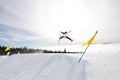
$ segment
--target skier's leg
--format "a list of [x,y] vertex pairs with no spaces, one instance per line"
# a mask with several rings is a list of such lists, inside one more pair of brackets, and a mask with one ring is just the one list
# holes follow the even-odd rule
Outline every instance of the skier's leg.
[[70,40],[72,43],[73,40],[67,36],[65,37]]
[[58,42],[63,38],[65,37],[61,36],[58,41]]

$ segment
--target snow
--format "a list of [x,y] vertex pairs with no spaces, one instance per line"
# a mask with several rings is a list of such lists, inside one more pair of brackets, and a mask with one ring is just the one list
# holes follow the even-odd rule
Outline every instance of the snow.
[[[97,47],[93,45],[91,48],[88,49],[81,62],[79,64],[78,61],[81,54],[64,54],[66,53],[60,54],[61,53],[55,54],[50,54],[52,53],[46,54],[38,54],[40,53],[32,54],[18,54],[10,56],[0,56],[0,80],[119,80],[120,78],[120,49],[119,51],[120,45],[114,45],[113,47],[109,45],[106,45],[103,47],[97,46]],[[92,53],[92,47],[94,47],[96,48]],[[102,51],[100,50],[103,49],[103,48],[105,49]],[[106,46],[107,48],[106,50],[105,48]]]
[[14,55],[7,57],[3,59],[0,59],[1,60],[0,65],[0,80],[85,80],[85,62],[83,59],[80,65],[77,61],[77,58],[74,58],[74,57],[61,54],[30,54],[24,54],[22,55]]
[[106,53],[108,54],[103,53],[105,54],[101,53],[95,54],[93,55],[89,53],[89,54],[86,55],[86,61],[87,59],[86,68],[86,74],[87,80],[119,80],[120,78],[120,54],[116,53]]

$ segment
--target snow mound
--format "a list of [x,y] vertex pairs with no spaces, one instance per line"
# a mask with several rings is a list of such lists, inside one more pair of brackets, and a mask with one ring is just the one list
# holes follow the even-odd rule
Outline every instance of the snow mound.
[[0,59],[1,60],[0,65],[0,80],[86,80],[85,67],[85,63],[87,61],[83,60],[80,62],[82,63],[78,63],[78,58],[77,58],[70,56],[62,54],[26,54],[22,55],[13,55],[4,59]]

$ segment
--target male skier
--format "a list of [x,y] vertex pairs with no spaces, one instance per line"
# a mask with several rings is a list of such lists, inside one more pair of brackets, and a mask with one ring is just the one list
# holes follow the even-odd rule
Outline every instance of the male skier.
[[60,32],[64,35],[60,36],[59,41],[63,38],[67,38],[68,39],[72,42],[73,40],[69,37],[66,35],[72,31],[67,32],[67,31],[63,32]]

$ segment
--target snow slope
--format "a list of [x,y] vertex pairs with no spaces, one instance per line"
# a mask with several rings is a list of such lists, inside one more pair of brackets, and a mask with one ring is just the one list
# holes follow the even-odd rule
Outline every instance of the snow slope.
[[2,58],[4,57],[2,55],[0,58],[0,80],[119,80],[120,78],[120,53],[86,53],[84,57],[83,58],[81,63],[78,63],[78,61],[80,54],[30,54],[14,55]]
[[86,79],[85,68],[85,62],[84,60],[80,63],[82,64],[77,63],[77,58],[74,57],[61,54],[30,54],[25,54],[23,55],[15,55],[1,59],[0,66],[0,80],[84,80]]

